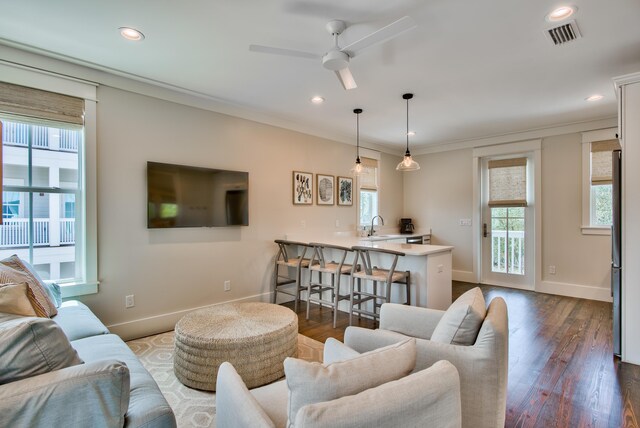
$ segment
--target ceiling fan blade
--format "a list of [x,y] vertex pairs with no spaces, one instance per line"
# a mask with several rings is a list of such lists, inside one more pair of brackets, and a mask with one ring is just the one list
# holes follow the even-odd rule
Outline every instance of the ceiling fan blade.
[[308,52],[288,49],[278,48],[253,44],[249,46],[249,51],[280,55],[296,57],[311,59],[319,59],[322,57],[320,55]]
[[345,90],[349,90],[357,88],[357,86],[352,74],[348,68],[344,68],[335,72],[337,76]]
[[417,25],[411,17],[406,16],[388,25],[341,49],[351,57],[353,57],[357,55],[359,51],[377,44],[385,42],[413,28]]

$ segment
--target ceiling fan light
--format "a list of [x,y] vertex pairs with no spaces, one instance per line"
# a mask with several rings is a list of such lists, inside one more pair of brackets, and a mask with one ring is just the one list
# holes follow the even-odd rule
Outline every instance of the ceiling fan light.
[[345,90],[349,90],[357,88],[357,85],[348,67],[343,69],[335,71],[338,78],[343,86]]

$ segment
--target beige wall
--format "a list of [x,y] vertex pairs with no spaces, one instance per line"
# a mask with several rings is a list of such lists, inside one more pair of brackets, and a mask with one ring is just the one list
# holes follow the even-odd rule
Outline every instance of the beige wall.
[[[538,291],[606,299],[608,295],[610,263],[610,236],[586,235],[581,234],[581,158],[581,133],[574,134],[543,138],[542,146],[542,281],[538,286]],[[433,228],[434,242],[455,246],[453,261],[454,278],[466,280],[473,277],[473,236],[471,227],[458,225],[460,219],[472,218],[473,206],[472,148],[454,151],[424,155],[416,157],[422,168],[419,172],[405,175],[405,215],[415,218],[419,226],[427,225]],[[548,272],[549,265],[556,265],[556,274],[551,276]]]
[[[309,230],[329,232],[355,230],[356,207],[320,206],[292,206],[292,170],[347,176],[354,160],[355,147],[279,128],[160,100],[100,85],[98,92],[98,239],[100,292],[83,298],[107,325],[126,337],[147,334],[171,326],[171,316],[164,315],[229,300],[266,296],[271,287],[271,262],[275,252],[273,239],[284,237],[287,233]],[[250,180],[249,227],[151,230],[146,228],[146,162],[151,161],[248,171]],[[402,213],[402,178],[390,165],[395,166],[401,158],[382,154],[381,165],[381,212],[389,218],[399,218]],[[134,294],[136,306],[125,310],[124,301],[127,294]],[[223,292],[224,280],[231,280],[231,292]],[[130,322],[148,318],[145,322]]]

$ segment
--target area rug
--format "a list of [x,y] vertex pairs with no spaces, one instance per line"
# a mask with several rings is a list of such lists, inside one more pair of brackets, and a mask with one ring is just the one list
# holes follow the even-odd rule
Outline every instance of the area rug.
[[[192,389],[181,384],[174,375],[173,368],[174,332],[169,332],[130,341],[127,344],[154,378],[175,414],[179,428],[198,427],[215,427],[215,393]],[[298,335],[298,358],[310,361],[322,362],[323,344],[319,342],[302,335]]]

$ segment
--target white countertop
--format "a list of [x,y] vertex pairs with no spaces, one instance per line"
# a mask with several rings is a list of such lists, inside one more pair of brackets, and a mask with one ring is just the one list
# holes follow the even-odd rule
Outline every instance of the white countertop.
[[[395,243],[371,240],[371,237],[367,238],[340,236],[335,236],[324,234],[320,235],[308,234],[294,234],[287,234],[286,239],[305,243],[318,242],[346,247],[360,246],[398,251],[402,252],[410,256],[426,256],[430,254],[445,252],[449,252],[453,250],[454,246]],[[378,238],[382,239],[392,239],[413,236],[422,236],[423,234],[415,233],[413,234],[383,235]]]

